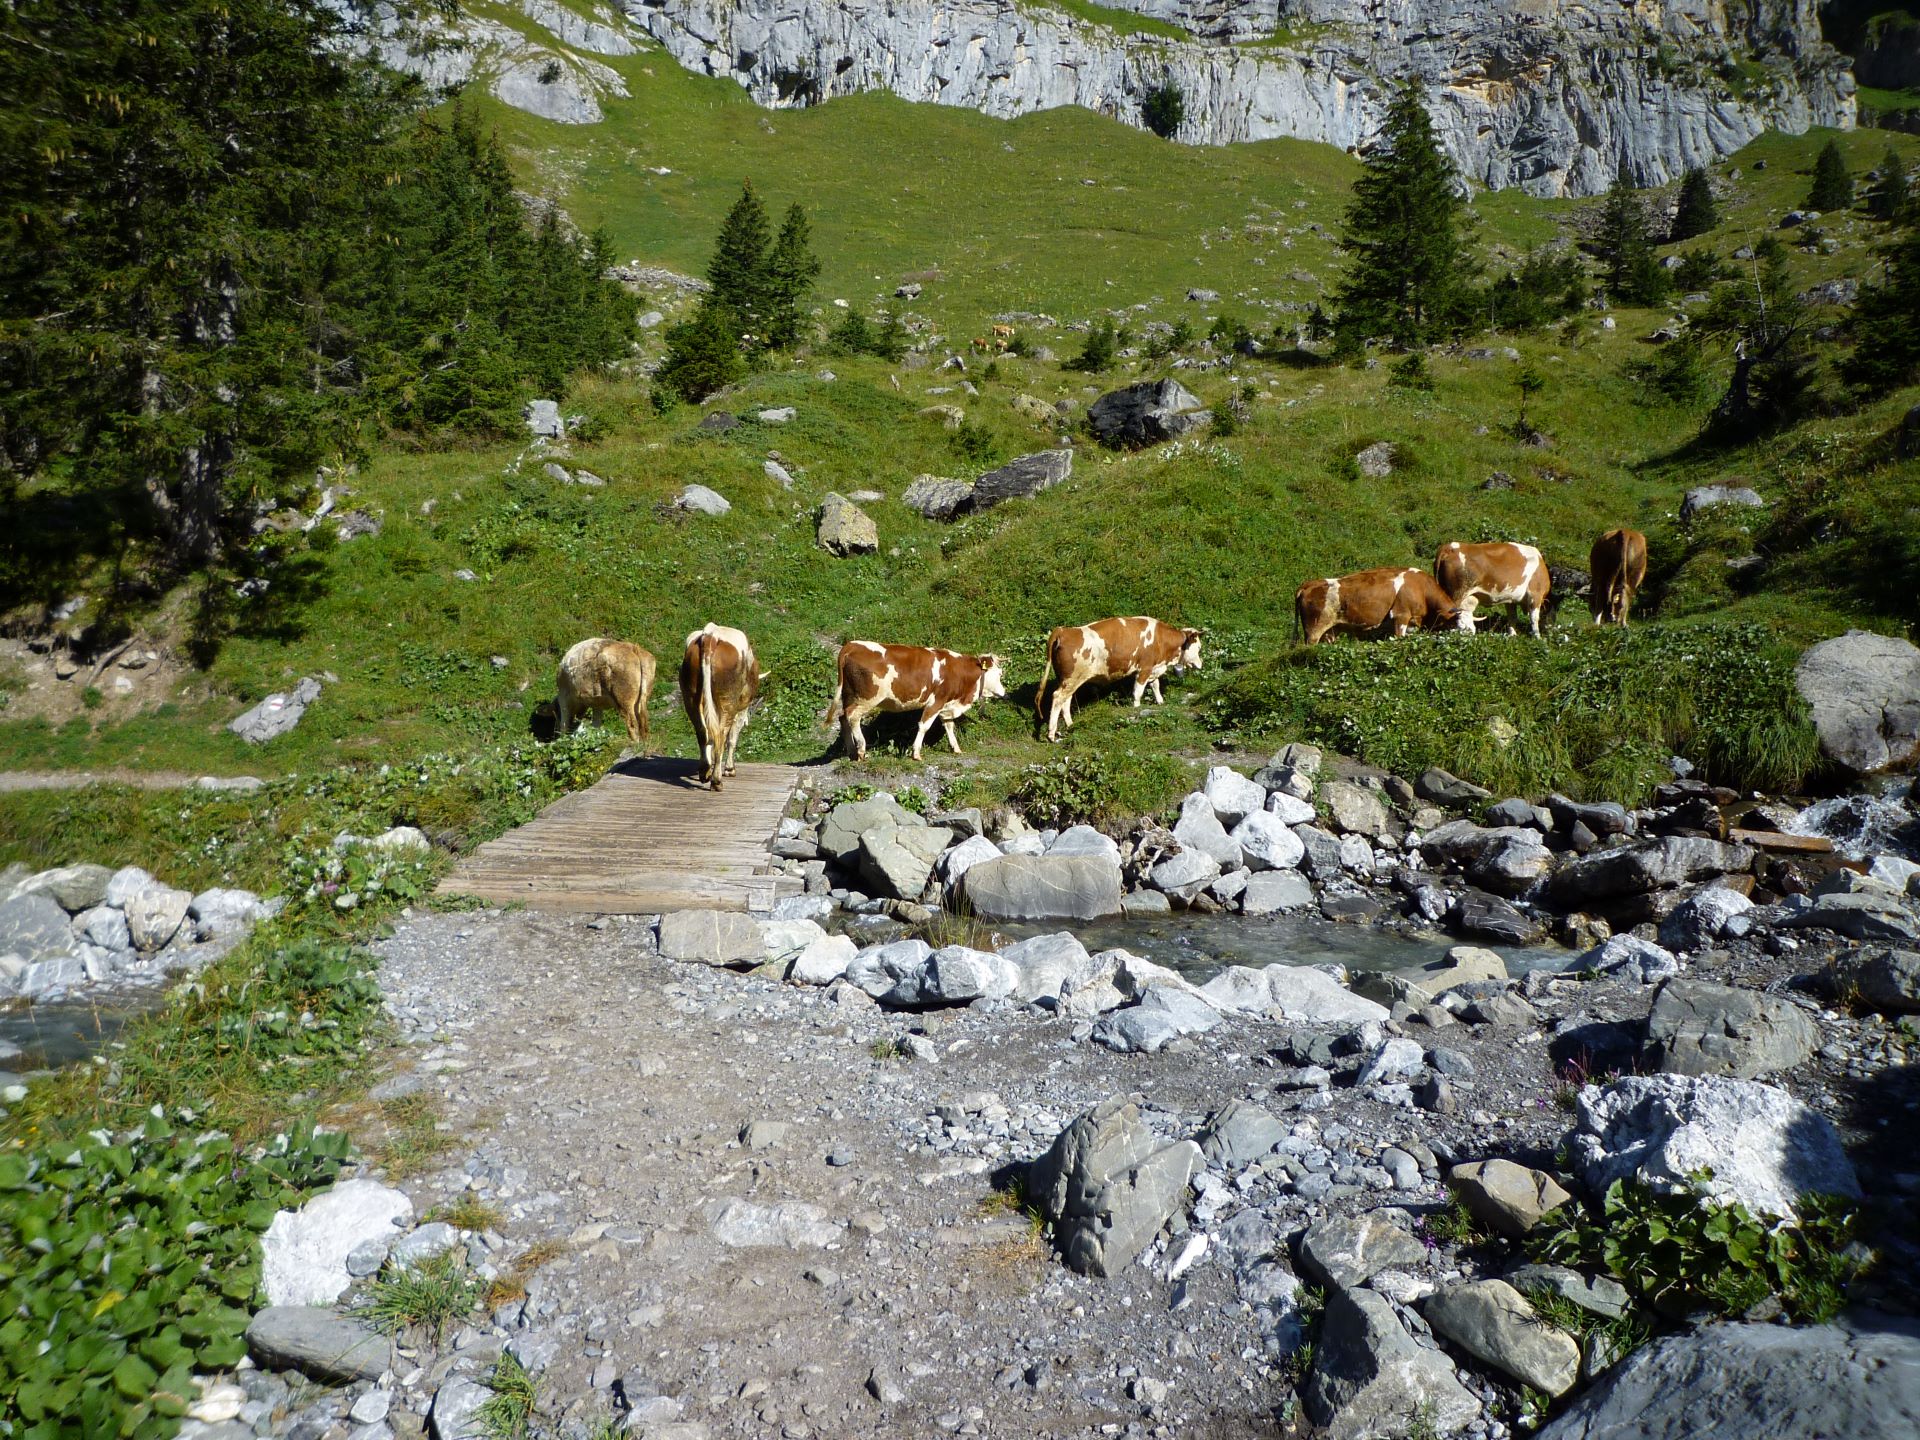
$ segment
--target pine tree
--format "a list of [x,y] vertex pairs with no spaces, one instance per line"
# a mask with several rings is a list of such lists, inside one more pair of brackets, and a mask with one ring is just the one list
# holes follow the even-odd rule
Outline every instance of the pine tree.
[[1617,303],[1652,305],[1662,302],[1668,291],[1668,279],[1654,255],[1651,229],[1644,204],[1623,176],[1615,181],[1604,204],[1594,247],[1603,267],[1605,288]]
[[1452,165],[1438,145],[1425,105],[1423,88],[1417,80],[1401,89],[1390,105],[1379,143],[1364,161],[1364,173],[1355,185],[1339,244],[1351,259],[1335,297],[1341,343],[1350,348],[1381,336],[1402,347],[1420,346],[1461,325],[1473,269],[1465,244],[1471,221]]
[[1806,203],[1806,208],[1822,212],[1842,211],[1851,206],[1853,199],[1853,181],[1836,141],[1830,139],[1816,157],[1813,182]]
[[1703,168],[1696,167],[1687,172],[1682,182],[1668,238],[1670,242],[1680,242],[1710,232],[1719,224],[1719,216],[1709,177]]
[[791,204],[779,235],[766,259],[764,284],[768,300],[767,338],[770,346],[790,350],[801,338],[801,310],[821,270],[821,263],[810,249],[810,226],[801,204]]
[[667,356],[654,376],[657,393],[696,404],[715,392],[741,379],[746,373],[746,362],[741,352],[739,319],[711,294],[703,298],[692,317],[667,331]]
[[1769,234],[1757,246],[1749,275],[1719,287],[1695,327],[1701,336],[1715,340],[1730,350],[1733,362],[1726,390],[1714,412],[1708,429],[1723,439],[1743,441],[1797,419],[1810,403],[1817,362],[1811,346],[1808,305],[1797,296],[1785,245]]
[[770,236],[766,213],[749,180],[722,223],[707,273],[713,300],[740,323],[742,335],[762,337],[768,316],[767,257]]
[[1873,179],[1866,196],[1868,212],[1877,220],[1891,222],[1903,217],[1911,198],[1910,181],[1906,167],[1898,152],[1889,147],[1880,166],[1873,173]]
[[1863,287],[1856,301],[1852,326],[1855,348],[1842,367],[1845,380],[1867,394],[1882,394],[1914,382],[1920,375],[1920,214],[1908,207],[1893,240],[1881,250],[1885,271],[1883,283]]

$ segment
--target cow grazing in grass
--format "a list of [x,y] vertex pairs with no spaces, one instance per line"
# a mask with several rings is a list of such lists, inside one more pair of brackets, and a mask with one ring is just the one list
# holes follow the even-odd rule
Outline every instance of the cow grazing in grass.
[[1308,645],[1317,645],[1333,634],[1349,633],[1366,638],[1401,637],[1415,629],[1440,629],[1456,625],[1459,613],[1429,574],[1416,568],[1383,567],[1341,576],[1307,581],[1297,589],[1295,600],[1296,628]]
[[1590,556],[1591,583],[1589,603],[1596,623],[1627,626],[1634,597],[1645,578],[1647,567],[1647,544],[1645,535],[1633,529],[1617,528],[1608,531],[1595,541]]
[[656,660],[648,651],[632,643],[605,638],[593,638],[575,644],[565,653],[556,676],[556,735],[567,736],[586,712],[612,710],[620,715],[631,739],[645,751],[649,736],[648,700],[656,672]]
[[[1170,625],[1153,617],[1135,616],[1105,619],[1089,625],[1059,627],[1051,632],[1035,701],[1036,719],[1045,718],[1048,741],[1057,741],[1060,725],[1073,726],[1072,701],[1076,692],[1088,683],[1133,679],[1132,705],[1137,708],[1149,689],[1157,705],[1163,703],[1160,679],[1170,668],[1201,669],[1201,631]],[[1049,714],[1046,705],[1049,673],[1058,678]]]
[[1552,585],[1546,563],[1537,547],[1513,542],[1474,544],[1448,542],[1438,548],[1433,575],[1451,603],[1459,609],[1458,628],[1471,634],[1475,631],[1475,611],[1481,602],[1511,605],[1516,631],[1522,611],[1526,613],[1532,635],[1539,637],[1542,611]]
[[718,793],[725,777],[735,773],[738,742],[759,697],[762,674],[749,639],[739,630],[710,623],[688,636],[678,680],[682,701],[699,745],[701,760],[700,780]]
[[920,759],[925,734],[939,720],[954,754],[960,753],[954,722],[982,699],[1003,697],[1006,693],[999,656],[962,654],[950,650],[885,644],[858,640],[845,643],[838,652],[836,690],[825,724],[841,723],[846,752],[856,760],[863,758],[867,749],[860,722],[873,711],[920,711],[920,718],[912,749],[913,758]]

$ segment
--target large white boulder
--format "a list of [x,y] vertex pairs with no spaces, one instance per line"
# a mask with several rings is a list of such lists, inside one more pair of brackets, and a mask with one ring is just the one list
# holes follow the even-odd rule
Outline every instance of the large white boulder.
[[367,1179],[348,1180],[307,1201],[298,1211],[278,1211],[262,1238],[262,1282],[270,1306],[321,1306],[334,1302],[352,1283],[346,1259],[355,1248],[369,1241],[389,1242],[396,1238],[412,1214],[412,1202],[403,1192]]

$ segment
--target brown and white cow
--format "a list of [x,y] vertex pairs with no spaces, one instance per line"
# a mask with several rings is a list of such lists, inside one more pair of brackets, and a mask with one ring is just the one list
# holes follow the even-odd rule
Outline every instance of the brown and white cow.
[[567,651],[559,666],[556,679],[556,734],[567,736],[586,712],[612,710],[623,718],[630,738],[645,750],[649,737],[648,701],[656,671],[656,658],[637,644],[606,638],[593,638],[577,643]]
[[1647,567],[1647,542],[1643,533],[1627,528],[1615,528],[1596,539],[1590,554],[1591,583],[1589,604],[1596,623],[1627,626],[1634,597],[1645,578]]
[[[1161,678],[1170,668],[1201,669],[1201,631],[1173,626],[1149,616],[1108,618],[1088,625],[1058,627],[1051,632],[1035,702],[1036,719],[1046,717],[1048,741],[1056,741],[1062,721],[1069,729],[1073,726],[1072,701],[1076,692],[1087,683],[1133,679],[1132,706],[1139,708],[1143,695],[1150,689],[1156,704],[1163,704]],[[1046,708],[1048,674],[1058,677],[1049,714]]]
[[1332,634],[1347,633],[1375,639],[1389,634],[1398,639],[1413,629],[1440,629],[1457,624],[1458,612],[1430,575],[1416,568],[1386,567],[1304,582],[1295,592],[1296,626],[1308,645],[1316,645]]
[[1475,633],[1474,614],[1480,602],[1511,605],[1516,632],[1524,609],[1533,636],[1540,636],[1541,613],[1550,590],[1551,580],[1546,562],[1537,547],[1515,542],[1465,544],[1455,541],[1441,545],[1435,559],[1434,576],[1443,592],[1459,611],[1458,628],[1468,633]]
[[873,711],[920,711],[920,720],[911,752],[919,760],[925,735],[937,719],[953,752],[961,754],[953,722],[981,700],[1006,696],[1000,658],[992,654],[968,655],[949,650],[884,644],[856,639],[845,643],[838,653],[836,691],[824,723],[830,726],[839,721],[848,754],[856,760],[863,758],[867,749],[860,722]]
[[687,637],[679,678],[680,695],[700,748],[701,764],[700,780],[717,792],[723,788],[723,777],[735,774],[738,742],[759,695],[762,677],[752,645],[742,631],[710,623]]

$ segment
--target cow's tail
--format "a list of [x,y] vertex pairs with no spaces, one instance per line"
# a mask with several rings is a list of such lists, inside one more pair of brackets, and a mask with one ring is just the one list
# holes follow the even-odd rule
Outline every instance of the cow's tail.
[[836,685],[830,705],[822,723],[824,728],[830,729],[840,722],[843,712],[844,675],[836,657]]
[[1049,636],[1044,652],[1042,673],[1036,689],[1035,702],[1035,710],[1036,724],[1044,725],[1044,710],[1047,687],[1053,673],[1052,662],[1053,648],[1052,637]]
[[696,641],[699,653],[700,683],[699,712],[702,728],[706,731],[707,744],[718,749],[724,746],[725,738],[721,733],[720,719],[714,702],[712,682],[714,635],[703,631]]
[[1292,638],[1293,645],[1297,647],[1301,642],[1305,633],[1304,608],[1304,595],[1297,590],[1295,599]]

